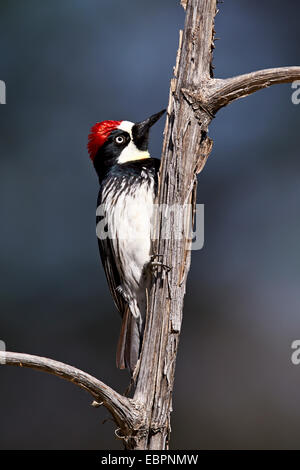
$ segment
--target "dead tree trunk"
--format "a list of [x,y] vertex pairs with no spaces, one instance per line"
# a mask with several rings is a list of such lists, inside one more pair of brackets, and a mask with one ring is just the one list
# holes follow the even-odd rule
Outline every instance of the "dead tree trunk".
[[[30,367],[51,373],[71,381],[89,392],[97,402],[101,402],[111,413],[118,427],[117,433],[127,449],[168,449],[170,432],[170,416],[172,409],[172,394],[174,381],[175,365],[182,319],[183,305],[187,276],[190,264],[190,238],[185,233],[185,212],[180,216],[173,219],[167,238],[162,235],[165,222],[164,215],[160,212],[157,224],[157,240],[153,251],[162,256],[163,263],[170,267],[170,271],[160,269],[154,281],[150,297],[139,370],[134,396],[130,399],[119,394],[103,383],[84,372],[64,364],[48,359],[22,354],[0,352],[0,363],[19,366]],[[158,201],[159,205],[177,206],[194,205],[196,197],[197,175],[203,168],[212,148],[212,143],[207,134],[209,124],[219,109],[237,99],[274,84],[291,82],[300,78],[300,67],[289,67],[259,71],[228,79],[213,79],[212,53],[214,48],[214,20],[217,10],[216,0],[182,0],[182,6],[187,10],[184,30],[180,32],[180,39],[174,75],[171,81],[169,101],[162,156]],[[178,240],[178,233],[185,235]]]
[[[216,10],[215,1],[206,1],[194,0],[188,5],[184,30],[180,35],[180,41],[174,74],[171,84],[166,126],[165,129],[158,201],[159,205],[182,206],[194,203],[196,192],[196,174],[204,164],[212,145],[207,136],[209,117],[202,109],[197,116],[182,90],[187,89],[194,90],[210,78],[212,66],[213,29]],[[177,215],[176,220],[172,221],[173,230],[169,234],[169,238],[160,237],[154,251],[163,255],[163,263],[172,268],[169,272],[162,271],[161,276],[154,285],[151,295],[149,320],[145,331],[144,348],[141,360],[141,369],[134,399],[147,405],[147,433],[137,445],[145,449],[168,449],[170,429],[170,414],[172,407],[172,395],[176,357],[180,333],[187,274],[189,269],[190,259],[189,240],[184,237],[180,240],[177,235],[184,232],[185,217],[183,213],[181,218]],[[164,224],[163,213],[157,225],[162,229]]]

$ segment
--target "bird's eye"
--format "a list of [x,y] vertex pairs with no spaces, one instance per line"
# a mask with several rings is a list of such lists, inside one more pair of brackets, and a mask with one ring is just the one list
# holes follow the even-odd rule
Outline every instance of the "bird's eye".
[[116,143],[119,144],[120,144],[124,143],[124,139],[125,140],[123,136],[117,136],[115,140]]

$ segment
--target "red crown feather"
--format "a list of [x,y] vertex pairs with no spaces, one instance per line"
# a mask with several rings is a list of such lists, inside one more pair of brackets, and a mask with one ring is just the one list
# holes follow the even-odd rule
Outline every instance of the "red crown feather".
[[88,145],[87,145],[90,157],[93,161],[100,147],[105,143],[111,132],[115,129],[120,125],[122,121],[106,120],[108,121],[103,121],[95,124],[91,129],[91,131],[88,137]]

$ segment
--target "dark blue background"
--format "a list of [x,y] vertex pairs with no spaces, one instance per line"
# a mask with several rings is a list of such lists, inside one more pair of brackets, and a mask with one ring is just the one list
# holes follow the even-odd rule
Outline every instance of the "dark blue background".
[[[184,11],[175,0],[138,0],[0,0],[0,78],[7,84],[7,104],[0,107],[0,336],[10,350],[48,356],[86,370],[122,392],[127,387],[128,375],[115,369],[115,352],[120,323],[109,293],[99,261],[95,229],[97,179],[86,152],[87,135],[92,124],[105,119],[141,120],[167,106],[169,85],[178,45],[178,31],[184,24]],[[187,291],[183,328],[178,359],[172,419],[172,449],[299,448],[300,420],[300,368],[291,364],[291,342],[300,338],[300,285],[299,220],[300,187],[299,134],[300,107],[291,103],[291,85],[281,85],[258,93],[221,111],[211,126],[210,135],[215,141],[213,151],[199,180],[199,202],[206,204],[205,249],[194,253]],[[114,438],[112,421],[101,423],[109,414],[103,409],[92,409],[88,395],[70,384],[34,371],[2,367],[0,371],[0,448],[5,449],[90,449],[121,448]],[[300,64],[299,27],[300,2],[296,1],[267,0],[243,1],[225,0],[216,19],[217,38],[214,62],[218,78],[267,67]],[[160,156],[164,122],[153,127],[150,150],[153,155]]]

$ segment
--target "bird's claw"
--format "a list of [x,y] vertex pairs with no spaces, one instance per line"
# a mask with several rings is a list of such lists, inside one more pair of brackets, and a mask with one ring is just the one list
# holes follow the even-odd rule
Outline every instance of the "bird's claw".
[[167,272],[169,272],[171,271],[171,267],[159,261],[155,261],[155,259],[162,257],[164,256],[160,254],[153,254],[150,259],[149,267],[152,272],[158,271],[157,270],[159,267],[163,269]]

